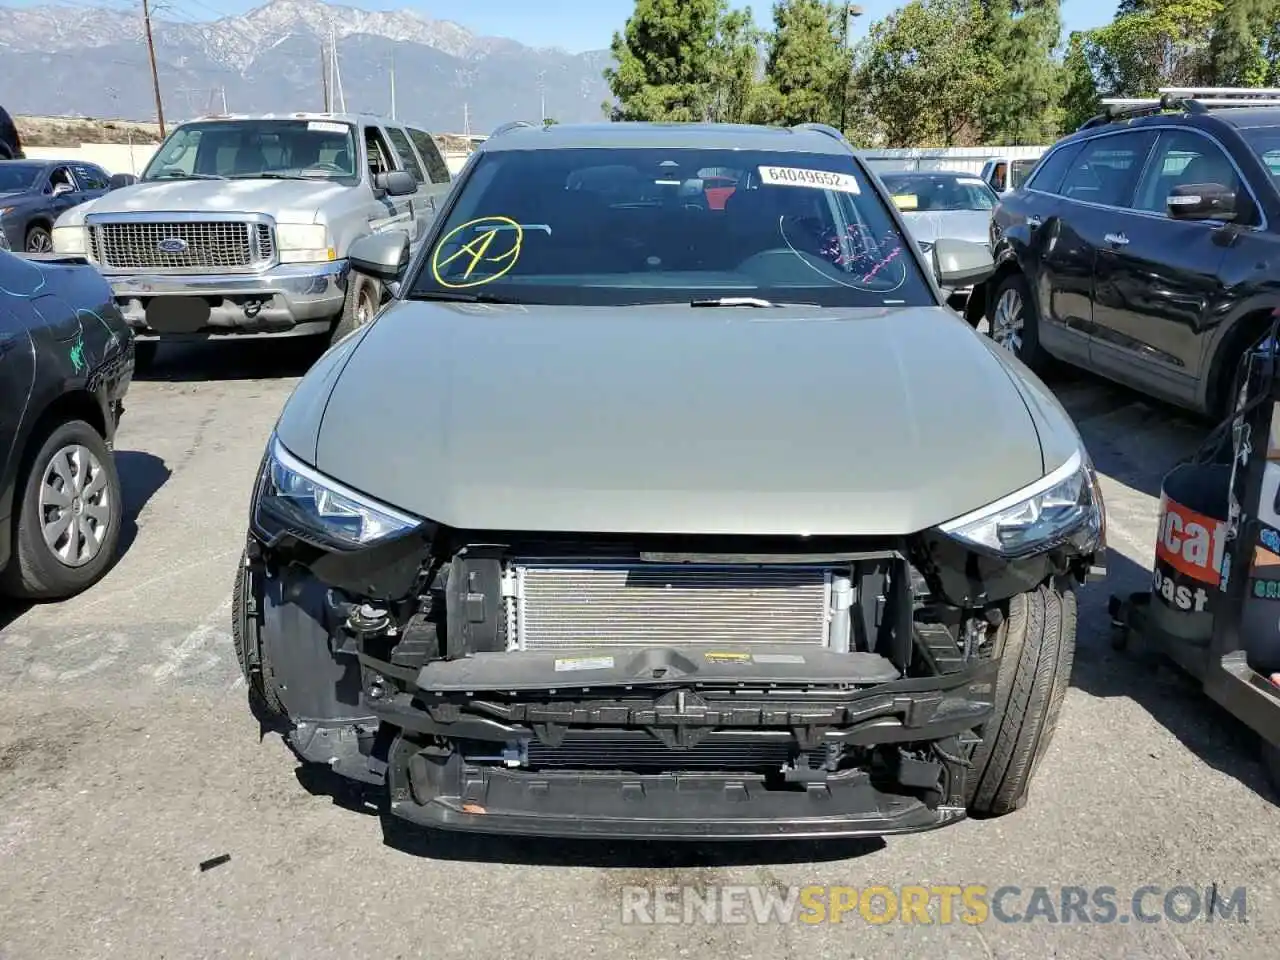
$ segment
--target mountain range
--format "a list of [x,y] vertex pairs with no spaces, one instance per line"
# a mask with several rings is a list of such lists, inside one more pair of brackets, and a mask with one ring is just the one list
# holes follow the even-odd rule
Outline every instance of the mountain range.
[[[599,120],[609,92],[602,73],[612,59],[606,50],[578,54],[526,46],[509,39],[476,35],[455,22],[425,18],[410,11],[372,12],[310,0],[273,0],[244,14],[201,23],[152,16],[152,30],[166,118],[169,122],[221,110],[224,97],[230,113],[323,109],[323,48],[331,36],[336,40],[342,90],[348,110],[390,114],[393,67],[397,118],[439,132],[487,132],[508,119],[539,119],[545,98],[546,115],[562,122]],[[156,112],[141,16],[125,9],[55,4],[19,7],[0,6],[0,98],[11,114],[152,119]]]

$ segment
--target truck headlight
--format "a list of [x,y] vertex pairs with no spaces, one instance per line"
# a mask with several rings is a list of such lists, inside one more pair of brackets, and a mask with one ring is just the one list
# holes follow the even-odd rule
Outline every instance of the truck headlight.
[[980,549],[1014,560],[1071,541],[1082,550],[1092,549],[1100,543],[1104,528],[1104,507],[1097,479],[1091,463],[1084,451],[1077,451],[1067,462],[1040,480],[993,503],[943,524],[938,529],[943,533]]
[[290,533],[310,541],[345,549],[357,548],[414,529],[423,523],[422,519],[376,501],[335,481],[297,459],[273,436],[270,442],[255,495],[254,516],[258,527],[269,533]]
[[324,224],[297,224],[283,223],[276,226],[276,241],[280,262],[287,263],[326,262],[336,260],[336,250],[329,245],[327,230]]
[[82,256],[86,255],[87,249],[87,229],[82,225],[74,226],[55,226],[52,231],[52,240],[53,252],[59,254]]

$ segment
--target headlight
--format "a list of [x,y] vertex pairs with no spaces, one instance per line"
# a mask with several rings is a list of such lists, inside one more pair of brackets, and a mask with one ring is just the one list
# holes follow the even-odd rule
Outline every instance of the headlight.
[[1035,483],[982,508],[943,524],[938,529],[943,533],[980,549],[1013,559],[1036,553],[1070,540],[1084,550],[1096,548],[1103,534],[1104,510],[1099,486],[1091,463],[1082,451],[1077,451],[1068,462]]
[[336,251],[329,245],[326,226],[322,224],[297,224],[283,223],[276,226],[276,240],[279,253],[279,258],[282,263],[294,263],[332,261],[336,259]]
[[259,526],[269,531],[293,532],[304,538],[345,548],[358,548],[412,529],[424,522],[419,518],[377,502],[329,478],[298,460],[273,436],[264,462],[255,500],[255,517]]
[[76,226],[55,226],[52,231],[52,237],[53,253],[82,256],[86,254],[86,228],[80,224]]

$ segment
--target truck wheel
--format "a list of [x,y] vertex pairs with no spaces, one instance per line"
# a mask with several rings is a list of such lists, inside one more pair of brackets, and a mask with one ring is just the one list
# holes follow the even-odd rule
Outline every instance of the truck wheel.
[[42,225],[33,225],[28,230],[25,237],[25,253],[49,253],[53,249],[50,229]]
[[12,558],[0,577],[0,589],[9,595],[31,600],[61,599],[78,593],[97,582],[115,562],[122,522],[121,488],[115,461],[102,436],[89,423],[72,419],[53,428],[20,474]]
[[1025,802],[1028,786],[1052,739],[1069,681],[1075,651],[1077,612],[1075,592],[1044,585],[1033,591],[1014,597],[996,642],[1001,653],[995,697],[995,711],[976,750],[967,783],[967,801],[970,812],[977,816],[1000,816],[1020,808]]
[[1024,277],[1018,273],[1012,273],[1001,282],[988,302],[989,337],[1010,351],[1029,367],[1035,370],[1043,369],[1049,357],[1039,343],[1038,314],[1030,290]]
[[331,335],[331,343],[336,343],[355,330],[363,326],[373,319],[379,309],[381,297],[381,285],[377,280],[352,271],[348,279],[346,296],[341,317]]
[[[249,603],[253,597],[246,554],[242,553],[234,582],[232,601],[232,637],[240,668],[252,694],[256,696],[269,713],[275,716],[284,716],[286,712],[271,664],[259,639],[255,600],[252,611]],[[252,669],[250,661],[249,652],[255,652],[259,669]]]

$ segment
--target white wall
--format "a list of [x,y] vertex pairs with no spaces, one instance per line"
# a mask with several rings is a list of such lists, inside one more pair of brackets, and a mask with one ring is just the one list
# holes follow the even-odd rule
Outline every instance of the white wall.
[[980,173],[986,160],[997,156],[1013,159],[1037,159],[1047,150],[1049,146],[1015,146],[1009,147],[900,148],[896,149],[863,150],[859,152],[873,170],[880,172],[895,170],[949,170]]
[[[25,155],[33,159],[41,159],[90,162],[99,165],[110,174],[123,173],[140,174],[150,160],[158,145],[148,144],[131,145],[123,144],[82,143],[73,147],[53,147],[33,146],[24,148]],[[465,162],[468,154],[462,153],[444,152],[443,157],[451,173],[456,174]]]

